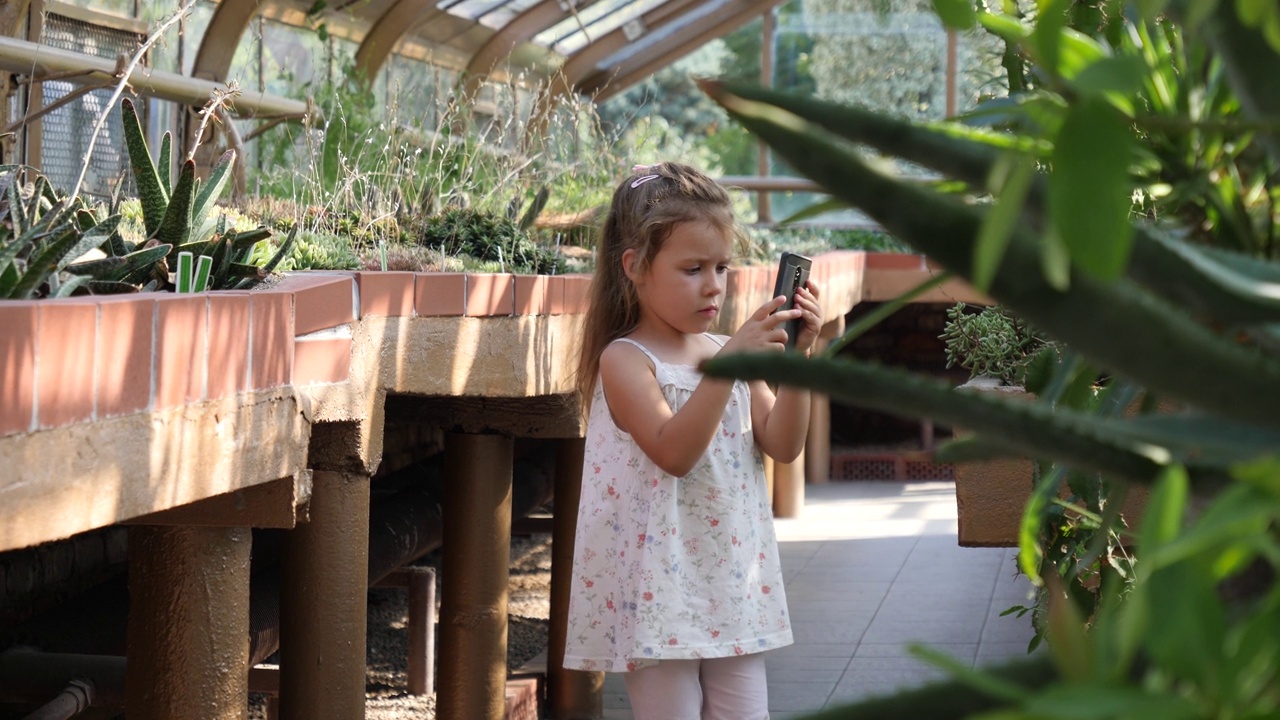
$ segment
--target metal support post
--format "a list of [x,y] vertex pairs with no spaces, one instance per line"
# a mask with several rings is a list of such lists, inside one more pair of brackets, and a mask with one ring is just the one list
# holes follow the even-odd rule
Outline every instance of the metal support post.
[[594,720],[603,716],[603,689],[604,673],[567,670],[563,666],[568,623],[568,604],[571,585],[577,517],[580,497],[585,438],[558,440],[556,453],[552,554],[548,664],[548,699],[552,718],[556,720]]
[[252,538],[248,528],[161,526],[137,526],[129,528],[129,580],[130,605],[127,632],[126,713],[131,720],[242,720],[247,717],[249,642],[249,571]]
[[439,625],[441,662],[438,671],[437,716],[473,720],[503,720],[505,700],[513,456],[513,439],[505,435],[452,433],[446,436],[444,466],[445,473],[441,611]]
[[290,530],[283,547],[280,639],[280,717],[286,720],[312,720],[316,718],[339,718],[357,720],[365,716],[365,685],[370,477],[360,473],[314,469],[309,522]]

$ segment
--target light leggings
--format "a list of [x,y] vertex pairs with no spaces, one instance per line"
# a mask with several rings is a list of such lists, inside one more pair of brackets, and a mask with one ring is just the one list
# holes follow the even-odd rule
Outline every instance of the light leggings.
[[663,660],[655,665],[623,673],[635,720],[768,720],[768,706],[765,661],[762,653],[711,659]]

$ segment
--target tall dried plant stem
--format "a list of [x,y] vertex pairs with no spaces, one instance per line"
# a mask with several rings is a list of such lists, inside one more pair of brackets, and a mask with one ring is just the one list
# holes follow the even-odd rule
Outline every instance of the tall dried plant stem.
[[145,53],[173,26],[192,10],[199,0],[187,0],[173,15],[151,32],[130,59],[121,72],[112,96],[97,119],[86,150],[79,175],[70,194],[70,200],[77,198],[83,184],[98,137],[110,113],[115,107],[132,73],[136,69]]

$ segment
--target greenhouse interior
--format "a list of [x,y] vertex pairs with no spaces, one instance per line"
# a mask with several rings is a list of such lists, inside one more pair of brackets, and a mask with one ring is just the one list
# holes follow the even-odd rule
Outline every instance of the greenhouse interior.
[[[808,350],[700,355],[696,383],[749,382],[764,530],[777,550],[787,642],[759,653],[766,717],[1087,720],[1268,718],[1280,713],[1280,264],[1280,3],[1263,0],[21,0],[0,4],[0,611],[0,718],[646,720],[631,673],[564,667],[584,640],[569,616],[583,557],[579,509],[593,506],[586,344],[603,300],[616,198],[688,165],[726,193],[733,261],[718,266],[706,331],[726,337],[770,320],[788,257],[801,256],[814,293],[802,303]],[[755,408],[760,394],[805,398],[795,457],[771,459]],[[671,525],[669,576],[707,559]],[[718,600],[689,611],[710,637]],[[619,541],[622,554],[654,544],[652,533]],[[652,598],[607,598],[625,610]]]

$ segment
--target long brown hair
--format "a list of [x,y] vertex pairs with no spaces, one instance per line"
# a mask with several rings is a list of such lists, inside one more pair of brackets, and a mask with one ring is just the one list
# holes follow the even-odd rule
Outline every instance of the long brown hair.
[[595,269],[589,292],[589,303],[581,345],[576,383],[584,411],[589,409],[599,369],[600,356],[609,343],[630,333],[637,325],[640,315],[638,295],[623,266],[623,254],[630,249],[636,250],[639,260],[635,272],[644,272],[674,227],[683,222],[706,221],[735,238],[741,238],[734,220],[731,200],[723,188],[705,174],[687,165],[670,161],[646,167],[639,166],[616,187],[596,251]]

